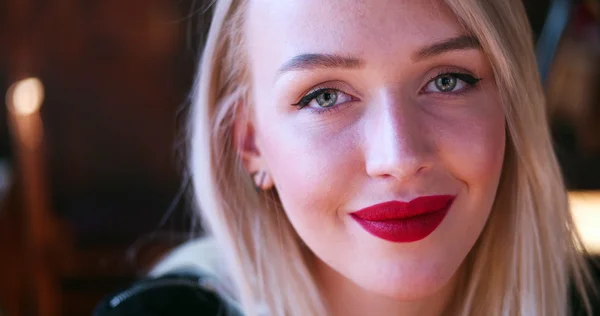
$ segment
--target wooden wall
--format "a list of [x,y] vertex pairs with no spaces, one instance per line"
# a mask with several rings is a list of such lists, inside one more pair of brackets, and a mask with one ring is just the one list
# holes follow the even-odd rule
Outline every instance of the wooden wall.
[[[15,137],[8,130],[6,106],[2,105],[0,131],[0,157],[11,162],[14,176],[10,194],[0,205],[0,303],[10,315],[86,315],[101,297],[127,284],[170,247],[199,232],[189,229],[194,222],[185,198],[177,203],[184,180],[181,176],[182,161],[176,152],[182,141],[179,129],[194,71],[199,36],[197,32],[199,15],[191,12],[201,11],[202,1],[137,0],[1,0],[0,5],[0,87],[4,95],[10,83],[31,76],[39,78],[44,85],[45,97],[41,110],[44,138],[41,150],[34,152],[39,158],[46,195],[39,197],[50,217],[43,221],[48,228],[38,235],[27,229],[30,209],[21,202],[29,199],[31,190],[22,179],[27,164],[22,163]],[[31,241],[39,238],[46,249],[38,257],[43,264],[31,264]],[[31,269],[41,269],[39,273],[32,273]]]

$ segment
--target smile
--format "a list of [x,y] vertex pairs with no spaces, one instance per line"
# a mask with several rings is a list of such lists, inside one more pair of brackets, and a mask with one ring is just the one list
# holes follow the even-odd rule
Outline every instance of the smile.
[[414,242],[425,238],[431,234],[441,223],[447,214],[456,196],[450,195],[437,195],[433,196],[422,196],[408,202],[392,201],[377,204],[349,214],[364,229],[371,234],[382,239],[393,242]]

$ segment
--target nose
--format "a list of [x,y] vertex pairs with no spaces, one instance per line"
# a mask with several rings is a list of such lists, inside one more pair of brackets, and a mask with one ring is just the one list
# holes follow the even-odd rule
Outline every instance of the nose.
[[414,104],[409,101],[401,101],[391,98],[386,98],[374,107],[365,126],[365,155],[366,171],[369,176],[377,178],[394,178],[400,181],[406,181],[416,176],[424,170],[431,167],[435,145],[425,125],[424,118],[425,113]]

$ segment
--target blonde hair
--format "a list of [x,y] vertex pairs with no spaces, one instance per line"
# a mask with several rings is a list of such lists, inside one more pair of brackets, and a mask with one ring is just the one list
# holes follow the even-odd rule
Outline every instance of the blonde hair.
[[[582,247],[569,213],[566,193],[550,140],[542,90],[536,67],[528,21],[521,0],[445,0],[447,4],[459,19],[467,31],[477,37],[493,68],[507,123],[507,141],[504,165],[496,199],[486,227],[461,268],[463,277],[452,307],[456,315],[567,315],[569,306],[568,295],[570,281],[575,283],[589,309],[584,288],[585,279],[589,277],[580,251]],[[326,307],[312,274],[307,254],[282,209],[275,191],[257,192],[249,176],[245,173],[233,144],[233,122],[250,110],[246,101],[251,88],[247,65],[243,31],[246,0],[216,0],[212,22],[197,77],[191,120],[191,169],[195,195],[205,227],[217,241],[237,290],[237,297],[247,315],[259,315],[263,307],[273,315],[326,315]]]

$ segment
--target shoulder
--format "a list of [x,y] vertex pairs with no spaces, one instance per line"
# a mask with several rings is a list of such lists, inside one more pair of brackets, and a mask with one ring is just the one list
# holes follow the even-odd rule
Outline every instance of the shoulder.
[[182,315],[208,316],[217,315],[240,315],[237,303],[232,299],[234,295],[216,244],[213,239],[204,238],[191,241],[177,248],[168,254],[149,272],[148,277],[135,283],[130,287],[106,297],[95,309],[94,316],[119,316],[126,315],[130,316],[145,315],[151,316]]
[[[593,315],[600,314],[600,256],[588,257],[587,263],[590,270],[590,279],[588,283],[588,296],[590,305],[592,309]],[[576,291],[572,289],[571,293],[572,309],[572,315],[576,316],[581,315],[587,315],[585,311],[586,309],[582,299],[581,294]]]
[[176,248],[165,256],[150,270],[149,275],[155,277],[169,273],[173,271],[184,269],[189,270],[199,270],[205,273],[216,276],[225,274],[219,249],[214,239],[205,237],[188,241],[184,244]]
[[[139,281],[131,287],[108,296],[96,307],[93,316],[147,316],[192,315],[197,316],[236,315],[224,299],[200,276],[184,273],[166,275],[156,278],[150,278]],[[231,311],[224,314],[225,310]]]
[[151,269],[148,275],[155,278],[172,273],[176,271],[186,271],[207,276],[211,281],[218,288],[218,292],[229,298],[236,297],[232,279],[228,270],[228,265],[222,254],[218,245],[214,238],[206,237],[189,241],[170,252]]

